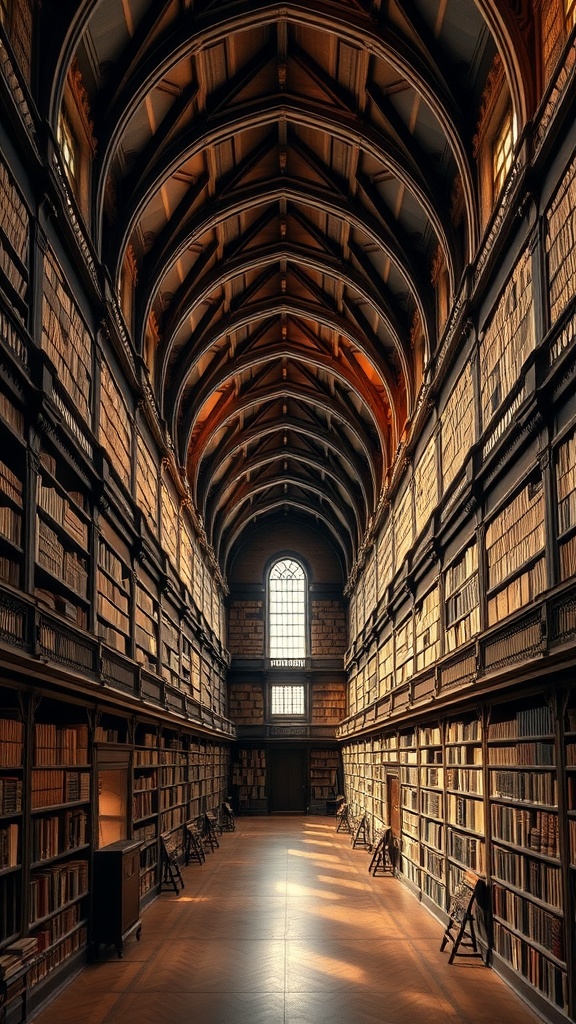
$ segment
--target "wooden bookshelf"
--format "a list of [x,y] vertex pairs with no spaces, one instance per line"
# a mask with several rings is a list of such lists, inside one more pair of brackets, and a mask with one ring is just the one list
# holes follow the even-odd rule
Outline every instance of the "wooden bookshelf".
[[439,723],[429,724],[418,728],[419,765],[419,793],[421,856],[421,881],[422,891],[439,907],[446,909],[445,815],[443,728]]
[[334,749],[311,749],[309,755],[309,812],[323,814],[327,813],[327,801],[334,799],[339,791],[338,777],[340,760],[338,750]]
[[340,722],[344,716],[346,708],[346,690],[343,682],[322,682],[314,683],[311,690],[311,722],[320,725],[334,725]]
[[441,415],[441,431],[440,435],[441,447],[442,488],[446,489],[456,477],[475,439],[474,396],[471,366],[467,364],[451,392]]
[[36,595],[39,601],[61,614],[83,629],[87,629],[89,604],[88,585],[88,574],[90,562],[90,518],[85,488],[79,478],[53,454],[44,448],[41,452],[37,488],[37,499],[35,569]]
[[412,676],[414,668],[414,624],[413,615],[409,614],[402,623],[398,625],[395,631],[395,672],[394,679],[395,685],[400,685],[404,682],[408,681]]
[[576,283],[576,239],[574,235],[574,223],[573,219],[574,197],[576,189],[576,170],[572,162],[560,183],[558,189],[546,215],[546,249],[548,268],[548,281],[549,313],[552,323],[556,322],[574,295]]
[[154,457],[149,447],[139,432],[136,443],[136,501],[146,517],[153,534],[157,535],[159,518],[158,513],[159,490],[158,459]]
[[471,870],[481,877],[486,874],[486,859],[484,817],[484,783],[482,737],[482,721],[477,713],[469,717],[447,720],[445,734],[445,760],[444,779],[446,799],[446,843],[448,880],[448,892],[453,895],[467,870]]
[[159,833],[168,832],[184,824],[189,817],[189,765],[188,752],[181,737],[176,734],[166,731],[160,735],[159,760]]
[[445,613],[445,643],[447,651],[452,651],[464,644],[480,631],[478,560],[478,546],[476,540],[462,551],[445,570],[444,579]]
[[436,450],[436,439],[433,435],[428,442],[422,454],[415,464],[414,471],[415,529],[416,537],[421,533],[428,521],[438,501],[438,470]]
[[[0,579],[14,587],[19,587],[22,573],[24,540],[24,507],[26,471],[23,447],[16,445],[5,445],[0,465]],[[5,410],[15,418],[16,411],[5,398],[3,404]]]
[[104,521],[100,520],[100,536],[98,540],[97,589],[97,631],[107,645],[123,654],[130,654],[131,620],[131,585],[130,581],[129,554],[126,548],[113,533]]
[[150,726],[140,723],[136,728],[132,762],[132,838],[141,842],[140,855],[140,875],[139,888],[141,902],[155,894],[160,880],[159,841],[159,802],[160,756],[157,731]]
[[181,681],[180,648],[180,627],[175,610],[163,607],[161,625],[162,649],[162,674],[164,679],[176,688],[180,689]]
[[30,829],[31,857],[28,900],[28,931],[37,941],[40,958],[33,968],[28,982],[33,987],[59,970],[63,964],[86,946],[89,908],[89,848],[91,833],[92,772],[90,763],[88,726],[84,709],[43,699],[36,710],[33,731],[31,779],[31,814]]
[[400,732],[398,740],[398,752],[400,787],[401,835],[401,870],[406,879],[420,890],[421,884],[420,821],[419,812],[419,776],[417,738],[416,733],[414,729]]
[[136,580],[134,591],[135,605],[135,660],[155,673],[158,666],[158,622],[159,614],[157,594],[152,591],[152,583],[141,578]]
[[261,748],[245,748],[237,750],[232,768],[232,784],[235,788],[238,808],[239,812],[266,811],[268,807],[266,779],[266,751]]
[[124,396],[115,379],[114,373],[105,361],[101,368],[101,406],[99,439],[109,458],[115,472],[126,489],[131,491],[132,469],[132,427],[129,410]]
[[546,587],[544,504],[544,493],[541,479],[535,479],[526,484],[498,513],[489,523],[486,532],[486,544],[488,579],[488,624],[493,625],[532,601]]
[[180,522],[179,507],[176,497],[167,481],[163,481],[161,488],[161,541],[164,550],[175,569],[179,563],[179,532]]
[[0,712],[0,951],[19,934],[22,901],[23,813],[24,773],[24,725],[15,702],[6,700]]
[[12,301],[14,310],[23,318],[27,299],[29,276],[28,270],[30,247],[30,215],[19,189],[4,160],[0,160],[0,204],[3,214],[0,229],[0,282],[4,290]]
[[480,364],[480,400],[483,428],[487,427],[502,404],[517,384],[520,371],[534,345],[535,334],[533,319],[532,255],[528,246],[518,259],[504,288],[499,301],[486,328],[479,346]]
[[413,493],[412,486],[408,485],[396,502],[393,518],[394,528],[394,570],[398,572],[413,541]]
[[56,368],[59,385],[85,422],[91,424],[92,416],[91,405],[93,389],[92,368],[92,339],[71,291],[64,272],[52,251],[48,249],[44,261],[43,299],[42,306],[42,346]]
[[560,838],[554,713],[550,703],[532,701],[525,704],[492,708],[488,729],[488,763],[493,872],[492,901],[494,954],[517,971],[547,1000],[564,1011],[568,1009],[567,935],[563,908],[566,904],[560,860]]
[[559,561],[560,579],[564,581],[576,575],[576,430],[560,445],[557,452],[556,467],[556,481],[558,505],[557,518],[557,525],[559,544]]
[[442,652],[442,639],[440,601],[440,588],[436,584],[416,607],[414,619],[416,672],[420,671],[432,665],[438,658]]

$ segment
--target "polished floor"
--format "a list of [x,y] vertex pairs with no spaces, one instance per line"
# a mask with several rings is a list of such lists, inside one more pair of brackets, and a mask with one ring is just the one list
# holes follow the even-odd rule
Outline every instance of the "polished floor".
[[368,873],[369,852],[352,848],[349,836],[336,832],[334,818],[277,816],[238,819],[236,832],[222,835],[220,849],[208,854],[205,865],[193,864],[182,870],[186,888],[178,895],[165,891],[144,913],[141,941],[128,940],[122,961],[107,949],[34,1019],[34,1024],[374,1024],[533,1024],[538,1019],[480,959],[460,958],[448,965],[448,950],[439,953],[442,927],[398,880],[385,875],[374,877]]

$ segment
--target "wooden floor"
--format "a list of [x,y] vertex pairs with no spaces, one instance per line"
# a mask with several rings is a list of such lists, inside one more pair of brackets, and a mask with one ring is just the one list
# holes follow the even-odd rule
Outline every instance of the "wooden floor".
[[238,819],[236,832],[222,835],[220,849],[208,854],[205,865],[192,864],[182,871],[186,886],[180,895],[164,892],[144,913],[141,941],[128,940],[122,961],[112,951],[102,950],[98,961],[87,968],[34,1019],[35,1024],[369,1024],[533,1024],[537,1019],[481,960],[460,958],[448,966],[448,950],[439,953],[442,928],[398,879],[381,875],[375,878],[368,873],[370,854],[364,849],[352,849],[349,836],[336,832],[334,818],[277,816]]

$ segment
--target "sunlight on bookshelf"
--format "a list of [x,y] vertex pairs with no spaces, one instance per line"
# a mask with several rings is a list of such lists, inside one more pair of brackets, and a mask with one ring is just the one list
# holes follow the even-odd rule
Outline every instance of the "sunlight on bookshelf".
[[576,162],[572,161],[547,212],[546,250],[548,262],[549,286],[548,290],[551,322],[555,323],[574,295],[576,284],[576,236],[574,222],[574,210],[576,206]]
[[497,706],[492,709],[488,728],[489,788],[494,883],[492,887],[492,904],[494,923],[494,946],[496,953],[515,968],[548,999],[563,1009],[567,1009],[567,975],[563,912],[564,898],[560,856],[560,846],[554,714],[549,703],[526,702],[523,706]]
[[535,333],[533,325],[532,255],[528,247],[517,262],[480,342],[480,381],[482,424],[486,428],[493,416],[518,382],[519,373],[535,343]]
[[446,649],[451,652],[468,641],[480,630],[478,571],[478,545],[474,541],[452,563],[445,571],[445,581]]
[[544,493],[541,479],[527,484],[491,521],[486,532],[486,546],[488,566],[488,624],[492,625],[530,602],[544,590],[546,581],[544,549],[545,541],[544,512]]
[[471,366],[467,364],[449,397],[441,416],[441,446],[442,486],[444,490],[452,482],[462,466],[465,458],[474,441],[474,396]]

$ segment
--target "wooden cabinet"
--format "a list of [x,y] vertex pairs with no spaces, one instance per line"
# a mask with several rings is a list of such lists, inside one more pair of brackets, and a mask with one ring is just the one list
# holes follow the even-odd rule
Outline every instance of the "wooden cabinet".
[[122,957],[124,941],[133,932],[140,938],[141,929],[139,883],[141,842],[132,840],[119,840],[94,852],[93,889],[93,928],[92,939],[96,946],[102,944],[115,945],[119,956]]

